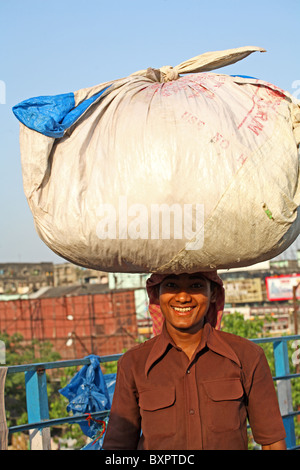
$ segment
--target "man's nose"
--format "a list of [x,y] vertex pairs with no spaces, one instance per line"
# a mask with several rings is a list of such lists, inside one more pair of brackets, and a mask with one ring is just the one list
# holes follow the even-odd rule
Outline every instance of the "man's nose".
[[176,294],[175,299],[177,301],[182,303],[185,302],[189,302],[191,299],[191,295],[187,292],[183,290],[182,290]]

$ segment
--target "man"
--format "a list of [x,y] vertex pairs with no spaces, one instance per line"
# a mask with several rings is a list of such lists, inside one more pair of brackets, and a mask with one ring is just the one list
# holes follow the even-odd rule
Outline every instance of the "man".
[[224,291],[221,279],[215,272],[205,273],[170,275],[152,275],[146,283],[151,304],[158,303],[164,320],[161,332],[153,338],[125,353],[119,362],[116,386],[109,422],[103,445],[103,449],[194,450],[198,449],[217,450],[247,450],[247,417],[256,442],[262,445],[262,449],[285,449],[285,434],[272,378],[262,348],[250,341],[231,334],[219,331],[220,313],[224,305]]

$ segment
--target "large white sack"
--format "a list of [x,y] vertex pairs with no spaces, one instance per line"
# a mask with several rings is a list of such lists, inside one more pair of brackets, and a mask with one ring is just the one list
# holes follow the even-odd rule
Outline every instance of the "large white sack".
[[[205,54],[174,68],[148,69],[119,80],[75,92],[75,107],[105,88],[110,86],[60,138],[48,137],[21,124],[20,138],[24,188],[39,236],[54,252],[76,264],[100,270],[120,272],[184,272],[245,266],[274,257],[287,248],[300,233],[300,217],[297,211],[300,201],[298,144],[299,140],[299,102],[288,93],[265,81],[206,72],[241,59],[259,48],[238,48],[240,49]],[[165,204],[164,223],[157,232],[156,217],[160,208],[154,204]],[[174,207],[177,211],[168,223],[168,216]],[[192,210],[193,226],[188,217]],[[177,74],[196,72],[183,77]]]

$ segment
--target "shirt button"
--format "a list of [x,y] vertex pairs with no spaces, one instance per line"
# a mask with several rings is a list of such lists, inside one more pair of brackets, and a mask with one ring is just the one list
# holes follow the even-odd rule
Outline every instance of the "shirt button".
[[190,409],[189,412],[190,415],[194,415],[195,414],[195,410],[194,409]]
[[187,374],[190,374],[191,372],[189,368],[187,371]]

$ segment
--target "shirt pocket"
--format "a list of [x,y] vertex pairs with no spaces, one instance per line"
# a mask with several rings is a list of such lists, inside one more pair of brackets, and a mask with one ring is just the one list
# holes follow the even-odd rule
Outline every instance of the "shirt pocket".
[[158,388],[141,391],[139,395],[139,405],[140,407],[142,420],[141,425],[143,434],[150,437],[151,434],[163,437],[170,436],[176,432],[176,416],[175,401],[176,403],[175,387],[170,387],[166,388]]
[[214,432],[223,432],[236,430],[241,427],[242,415],[242,408],[244,408],[244,392],[242,384],[239,378],[232,378],[230,379],[224,379],[205,382],[203,384],[206,396],[206,408],[205,412],[207,419],[208,428]]

